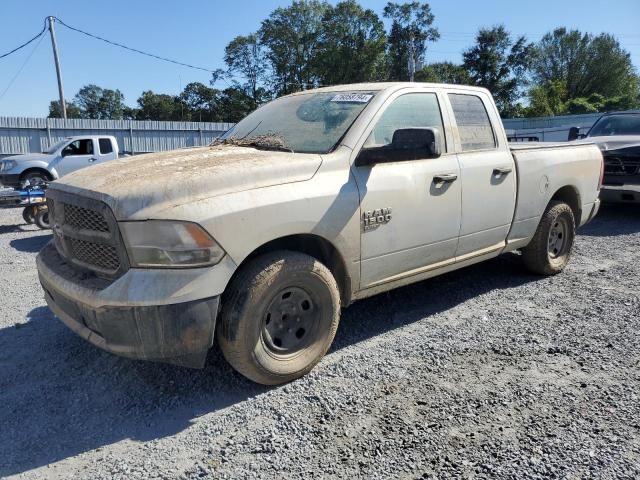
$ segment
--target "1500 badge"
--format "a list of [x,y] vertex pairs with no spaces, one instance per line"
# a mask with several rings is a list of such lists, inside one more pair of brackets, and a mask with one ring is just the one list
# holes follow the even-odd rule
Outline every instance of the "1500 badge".
[[391,220],[392,214],[391,216],[392,209],[390,207],[385,208],[367,211],[363,212],[363,227],[364,231],[372,230],[383,224],[387,223]]

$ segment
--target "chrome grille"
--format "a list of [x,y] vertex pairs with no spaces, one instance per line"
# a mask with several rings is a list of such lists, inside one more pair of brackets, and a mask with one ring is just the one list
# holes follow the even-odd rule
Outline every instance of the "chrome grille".
[[50,188],[47,194],[47,199],[56,248],[62,257],[81,270],[88,270],[102,277],[114,278],[122,274],[128,267],[128,261],[115,218],[107,205],[103,202],[58,191]]
[[96,211],[69,204],[64,204],[64,214],[65,224],[71,225],[80,229],[84,229],[92,231],[105,232],[109,232],[109,227],[103,215]]

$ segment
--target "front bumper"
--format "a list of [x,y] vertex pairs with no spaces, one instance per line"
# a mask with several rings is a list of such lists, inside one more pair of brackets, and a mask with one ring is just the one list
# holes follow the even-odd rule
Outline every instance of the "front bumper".
[[[51,242],[40,253],[37,258],[39,277],[44,290],[47,303],[55,315],[73,331],[94,345],[112,353],[134,359],[160,361],[199,369],[204,366],[207,354],[213,343],[216,319],[219,303],[219,296],[197,299],[184,302],[149,305],[135,305],[123,299],[120,305],[113,301],[105,305],[97,306],[101,292],[107,289],[100,279],[85,278],[61,258]],[[163,272],[158,269],[157,275],[160,282]]]
[[600,194],[600,198],[603,202],[612,203],[640,203],[640,185],[628,184],[630,185],[603,185]]
[[14,188],[20,188],[20,174],[0,174],[0,185],[7,187]]

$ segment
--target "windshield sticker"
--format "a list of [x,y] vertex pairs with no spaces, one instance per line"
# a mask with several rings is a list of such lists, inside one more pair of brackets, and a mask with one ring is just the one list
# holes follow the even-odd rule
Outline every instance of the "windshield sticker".
[[371,94],[361,94],[352,93],[348,94],[339,94],[335,96],[331,99],[331,102],[352,103],[367,103],[374,96]]

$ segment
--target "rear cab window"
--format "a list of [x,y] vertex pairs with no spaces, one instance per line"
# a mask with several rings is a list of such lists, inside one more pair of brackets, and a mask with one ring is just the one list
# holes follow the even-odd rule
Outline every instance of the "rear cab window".
[[457,126],[461,144],[461,148],[463,152],[495,149],[497,146],[496,137],[487,111],[483,101],[479,96],[471,94],[467,94],[449,93],[448,97],[451,104]]
[[101,155],[103,155],[108,154],[113,152],[113,148],[112,144],[111,139],[107,138],[100,138],[99,141],[99,150]]

